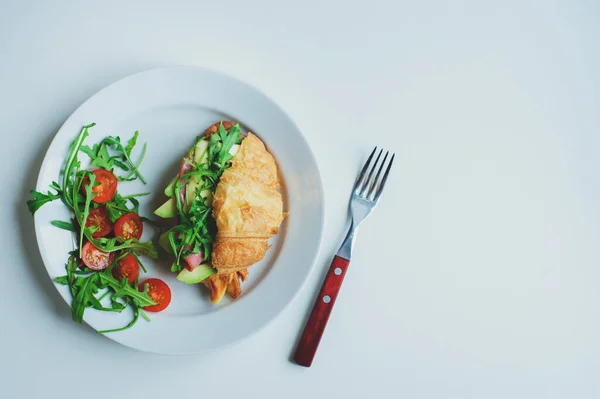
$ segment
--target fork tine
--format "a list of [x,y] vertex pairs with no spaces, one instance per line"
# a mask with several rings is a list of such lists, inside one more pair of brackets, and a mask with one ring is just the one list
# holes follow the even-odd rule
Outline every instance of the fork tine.
[[355,191],[362,185],[362,181],[364,176],[375,153],[377,149],[377,147],[376,146],[368,158],[360,173],[359,174],[355,184],[353,188],[353,191]]
[[369,186],[371,182],[374,172],[378,164],[380,158],[383,151],[383,149],[381,149],[375,161],[375,162],[369,172],[363,184],[361,190],[360,188],[359,196],[364,197],[365,192]]
[[379,185],[374,198],[373,201],[377,201],[382,192],[393,163],[394,157],[395,159],[395,154],[392,154],[392,156],[384,174],[381,182]]
[[375,176],[367,193],[366,196],[367,199],[373,200],[372,195],[379,180],[379,177],[385,165],[387,158],[389,154],[389,151],[386,151],[386,153],[382,162],[380,165],[376,175]]

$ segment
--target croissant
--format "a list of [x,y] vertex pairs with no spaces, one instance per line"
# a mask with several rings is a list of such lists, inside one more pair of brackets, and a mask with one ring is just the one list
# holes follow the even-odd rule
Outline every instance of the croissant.
[[235,299],[241,294],[241,283],[247,279],[248,273],[247,268],[239,271],[231,273],[217,274],[211,276],[205,279],[204,283],[209,290],[211,303],[219,303],[225,293]]
[[277,167],[273,158],[260,139],[250,132],[242,142],[238,152],[232,160],[232,166],[223,173],[216,189],[213,200],[213,214],[217,227],[217,233],[212,252],[212,266],[217,269],[217,273],[204,281],[211,292],[211,301],[218,303],[226,291],[234,298],[241,294],[240,280],[246,280],[248,267],[263,259],[268,248],[268,239],[278,233],[280,224],[284,218],[282,196],[277,190],[280,186],[277,174]]

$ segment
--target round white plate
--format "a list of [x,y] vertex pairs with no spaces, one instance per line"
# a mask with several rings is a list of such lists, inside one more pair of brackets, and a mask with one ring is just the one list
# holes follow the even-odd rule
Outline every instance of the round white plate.
[[[169,270],[171,260],[163,252],[159,261],[145,260],[149,272],[139,278],[159,277],[168,283],[172,291],[172,302],[165,311],[151,315],[151,323],[140,319],[132,329],[105,335],[117,342],[136,349],[165,354],[189,354],[210,350],[233,343],[255,332],[277,316],[299,291],[310,273],[320,247],[324,221],[324,204],[322,183],[316,161],[307,142],[292,120],[270,99],[256,89],[240,81],[213,71],[192,67],[169,67],[142,72],[113,83],[91,97],[72,114],[57,133],[48,150],[41,167],[36,190],[45,192],[52,181],[57,180],[71,143],[83,125],[95,122],[85,143],[92,144],[111,134],[126,139],[139,129],[138,152],[145,141],[148,145],[147,154],[141,170],[148,181],[146,187],[138,181],[119,185],[119,190],[123,195],[149,191],[153,194],[141,199],[140,214],[153,217],[152,211],[166,199],[162,190],[176,172],[181,159],[206,127],[219,120],[239,121],[243,128],[251,131],[261,138],[278,163],[283,189],[284,208],[291,214],[283,222],[279,234],[270,240],[270,248],[265,259],[249,269],[249,280],[242,284],[243,294],[235,302],[225,297],[220,305],[212,305],[203,286],[181,284]],[[51,278],[64,275],[68,251],[74,249],[71,234],[50,225],[51,219],[69,220],[70,214],[59,200],[42,206],[35,216],[35,228],[42,259]],[[129,310],[119,314],[86,309],[84,321],[98,331],[125,325],[132,318]],[[72,299],[67,286],[55,286],[69,305]],[[142,239],[149,239],[152,231],[147,225]],[[80,160],[88,157],[81,153]]]

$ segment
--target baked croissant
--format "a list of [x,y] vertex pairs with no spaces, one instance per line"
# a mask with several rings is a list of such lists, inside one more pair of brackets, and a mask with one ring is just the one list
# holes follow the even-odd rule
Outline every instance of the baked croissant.
[[236,299],[241,293],[241,283],[247,279],[248,273],[248,269],[243,269],[239,271],[231,273],[216,274],[209,277],[204,280],[204,283],[209,290],[211,303],[219,303],[225,294],[226,293],[234,299]]
[[248,267],[263,259],[268,247],[268,239],[278,233],[280,224],[284,218],[282,196],[277,190],[280,186],[277,174],[277,167],[273,158],[259,138],[250,133],[242,142],[238,152],[232,160],[232,166],[223,173],[215,191],[212,205],[217,227],[217,233],[212,252],[212,266],[217,269],[217,274],[205,280],[205,284],[211,292],[211,301],[218,303],[226,291],[233,297],[238,297],[241,291],[239,279],[246,280]]

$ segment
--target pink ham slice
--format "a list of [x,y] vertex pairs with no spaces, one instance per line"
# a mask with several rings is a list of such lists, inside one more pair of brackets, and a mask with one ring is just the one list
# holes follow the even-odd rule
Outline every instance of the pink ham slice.
[[[184,259],[187,264],[186,266],[185,266],[187,270],[191,271],[193,270],[201,264],[204,260],[204,255],[202,250],[201,249],[199,253],[192,253],[185,257]],[[189,245],[184,247],[184,250],[190,250],[193,248]]]
[[[185,157],[182,161],[178,175],[180,178],[186,173],[192,170],[193,167],[189,161],[189,157]],[[187,182],[185,179],[180,179],[180,183],[182,184],[181,188],[179,192],[179,197],[182,204],[185,204],[185,197]]]

